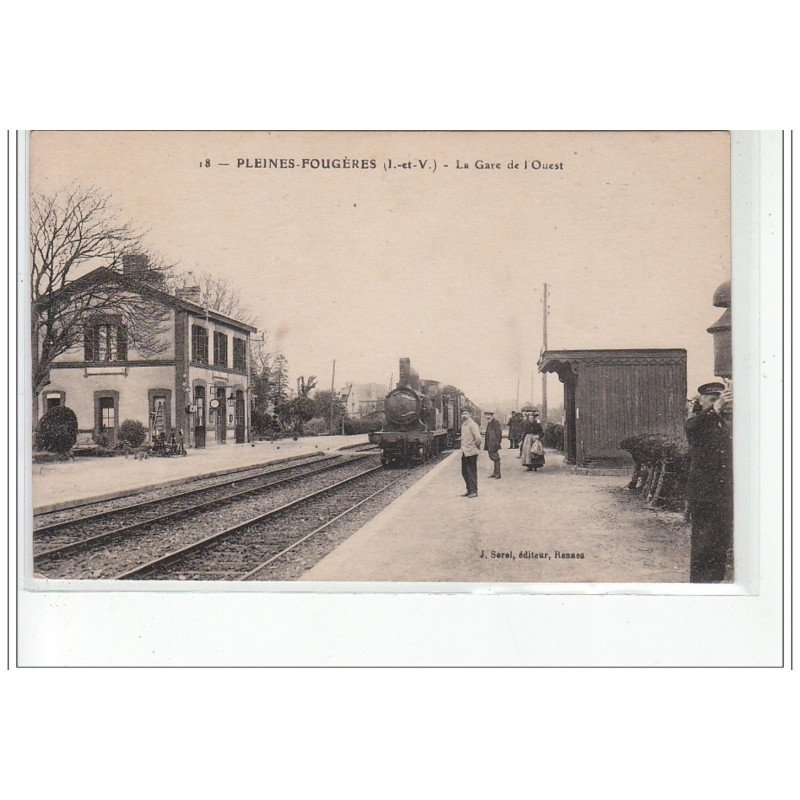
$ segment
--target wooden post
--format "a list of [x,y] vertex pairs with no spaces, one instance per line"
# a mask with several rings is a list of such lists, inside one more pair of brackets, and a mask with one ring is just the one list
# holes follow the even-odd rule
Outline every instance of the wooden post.
[[[547,350],[548,346],[547,331],[548,307],[548,288],[547,283],[544,283],[543,298],[543,352]],[[542,419],[543,429],[547,426],[548,407],[547,392],[547,372],[542,372]]]
[[334,358],[332,368],[331,397],[331,418],[330,429],[331,435],[335,435],[336,431],[335,408],[336,404],[335,387],[335,360]]

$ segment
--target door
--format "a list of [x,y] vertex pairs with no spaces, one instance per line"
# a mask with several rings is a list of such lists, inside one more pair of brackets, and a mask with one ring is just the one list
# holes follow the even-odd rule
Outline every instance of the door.
[[116,435],[116,420],[115,401],[114,397],[101,397],[99,400],[99,431],[101,436],[107,438],[108,447],[114,448]]
[[205,409],[206,392],[204,386],[195,386],[194,391],[194,404],[195,408],[194,415],[194,446],[197,448],[204,448],[206,444]]
[[245,409],[244,392],[237,389],[235,397],[235,439],[236,443],[245,443]]
[[226,440],[226,416],[227,412],[226,393],[226,387],[222,386],[215,387],[218,404],[215,412],[216,440],[218,444],[224,444]]

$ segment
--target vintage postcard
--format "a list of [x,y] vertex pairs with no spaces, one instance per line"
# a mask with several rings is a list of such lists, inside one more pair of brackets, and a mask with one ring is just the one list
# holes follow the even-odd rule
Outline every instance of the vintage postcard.
[[24,541],[26,577],[40,588],[66,581],[81,588],[98,581],[169,586],[184,582],[507,584],[710,584],[735,582],[733,400],[737,385],[731,349],[731,134],[719,132],[32,132],[26,138],[28,259],[21,268],[31,296],[27,420],[32,493]]

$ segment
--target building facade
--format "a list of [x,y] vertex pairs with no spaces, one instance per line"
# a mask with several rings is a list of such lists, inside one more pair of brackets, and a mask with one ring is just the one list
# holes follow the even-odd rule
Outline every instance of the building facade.
[[[56,358],[50,366],[50,382],[39,395],[39,416],[55,405],[65,405],[73,410],[78,418],[79,443],[95,442],[114,447],[121,422],[128,420],[141,422],[147,431],[147,441],[182,439],[186,447],[202,447],[249,441],[250,424],[249,379],[250,338],[256,328],[208,309],[188,296],[177,297],[157,289],[147,289],[148,299],[162,307],[162,322],[158,331],[159,346],[157,355],[138,353],[120,316],[106,309],[86,310],[81,343]],[[106,269],[102,279],[120,283],[127,291],[126,276]],[[131,292],[140,291],[135,282],[127,282]]]

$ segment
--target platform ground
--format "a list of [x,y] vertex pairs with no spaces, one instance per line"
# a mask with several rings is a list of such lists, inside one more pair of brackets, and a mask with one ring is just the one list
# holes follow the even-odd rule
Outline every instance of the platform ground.
[[[455,453],[303,576],[306,581],[496,582],[686,582],[689,574],[689,530],[680,513],[648,510],[625,490],[626,477],[574,475],[561,468],[562,456],[549,450],[545,470],[528,473],[511,450],[501,450],[502,479],[487,479],[492,467],[486,453],[479,456],[479,496],[475,499],[464,498],[459,453]],[[580,554],[584,557],[560,557],[556,554]]]

